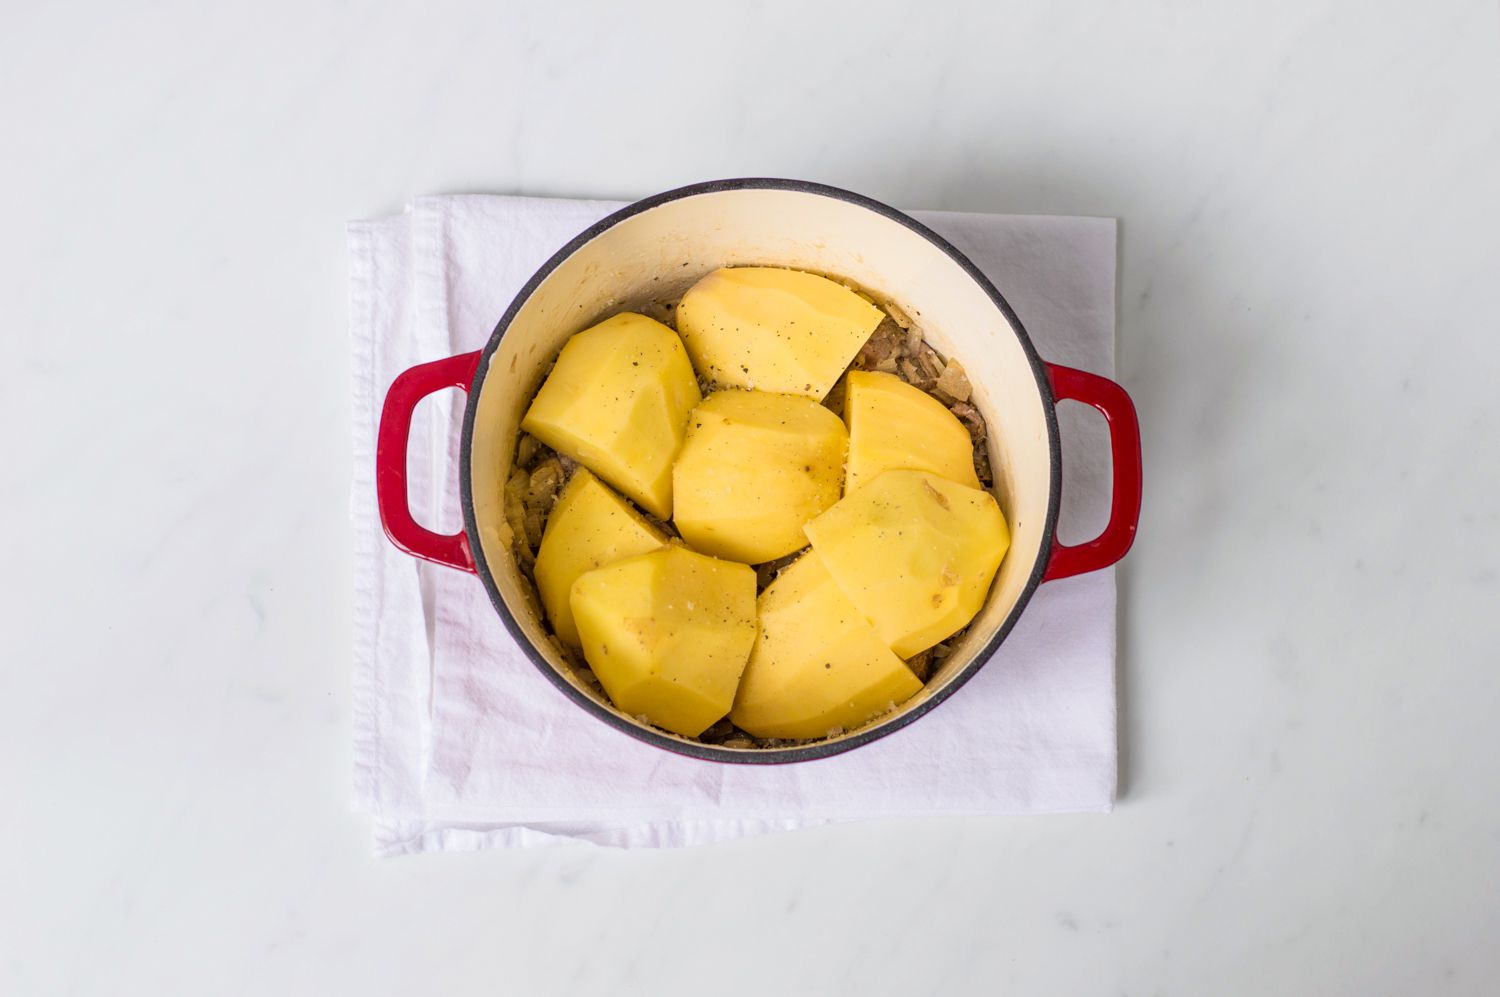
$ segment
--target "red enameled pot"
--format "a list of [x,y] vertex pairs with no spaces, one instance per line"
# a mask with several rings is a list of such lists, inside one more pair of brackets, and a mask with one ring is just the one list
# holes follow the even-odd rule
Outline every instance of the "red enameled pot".
[[[1124,556],[1133,541],[1141,503],[1142,472],[1139,430],[1133,404],[1119,384],[1096,375],[1043,362],[1002,294],[961,253],[923,225],[892,208],[845,190],[807,182],[770,179],[737,179],[693,185],[637,201],[585,230],[543,265],[508,307],[483,350],[415,366],[394,380],[384,404],[377,444],[377,486],[381,518],[392,542],[417,557],[477,574],[506,626],[545,676],[585,711],[632,736],[662,749],[715,762],[781,763],[825,757],[858,747],[915,721],[956,691],[995,653],[1040,584],[1110,566]],[[986,601],[963,640],[913,699],[868,726],[810,744],[774,749],[727,748],[681,738],[624,715],[574,675],[549,639],[506,541],[501,503],[522,415],[547,365],[570,335],[636,303],[675,298],[706,273],[723,265],[782,265],[838,275],[914,318],[938,353],[961,360],[974,386],[974,402],[986,419],[995,493],[1011,527],[1012,543]],[[460,459],[464,533],[441,536],[414,522],[406,501],[406,445],[413,409],[424,396],[453,386],[467,392]],[[1062,463],[1055,404],[1069,398],[1095,407],[1108,421],[1113,465],[1112,510],[1105,530],[1091,542],[1065,546],[1056,541]]]

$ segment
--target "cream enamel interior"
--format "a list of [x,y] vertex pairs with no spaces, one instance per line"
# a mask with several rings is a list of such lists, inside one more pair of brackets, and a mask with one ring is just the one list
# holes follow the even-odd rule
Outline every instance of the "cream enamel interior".
[[660,204],[615,224],[578,249],[547,276],[519,309],[492,359],[477,400],[470,456],[474,511],[483,553],[507,606],[548,662],[578,689],[613,710],[573,675],[549,639],[507,543],[502,510],[503,485],[510,468],[519,421],[547,366],[569,336],[610,315],[647,301],[674,299],[705,273],[724,265],[770,265],[794,267],[842,277],[911,316],[938,353],[961,360],[975,386],[975,402],[987,420],[996,494],[1012,532],[1012,543],[984,607],[963,642],[919,694],[879,724],[912,709],[953,680],[1010,615],[1049,539],[1044,533],[1050,496],[1051,460],[1045,404],[1024,349],[1002,311],[956,262],[917,232],[862,205],[807,191],[750,188],[697,193]]

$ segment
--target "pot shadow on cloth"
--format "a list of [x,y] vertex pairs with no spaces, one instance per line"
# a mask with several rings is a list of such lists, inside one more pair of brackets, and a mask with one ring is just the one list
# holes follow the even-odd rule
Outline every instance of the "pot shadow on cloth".
[[[1143,508],[1135,545],[1117,568],[1117,799],[1124,804],[1160,788],[1141,764],[1147,731],[1163,727],[1162,705],[1134,697],[1143,671],[1154,664],[1143,659],[1134,620],[1183,614],[1182,595],[1191,592],[1221,530],[1233,480],[1234,457],[1225,443],[1256,401],[1246,395],[1252,372],[1278,360],[1264,355],[1248,311],[1224,307],[1240,301],[1239,291],[1220,280],[1205,281],[1216,257],[1234,254],[1222,241],[1233,227],[1208,192],[1163,205],[1146,163],[1134,170],[1121,160],[1089,164],[998,155],[955,167],[938,161],[903,162],[873,152],[850,156],[844,169],[747,169],[663,180],[657,190],[728,176],[792,176],[859,192],[901,209],[1106,217],[1116,218],[1116,379],[1130,392],[1140,420],[1144,468]],[[1066,486],[1075,483],[1066,468],[1070,444],[1106,433],[1102,418],[1079,404],[1066,403],[1059,408]],[[1095,535],[1104,524],[1070,518],[1065,497],[1061,526],[1063,540],[1075,542]],[[527,189],[531,195],[633,200],[632,191]],[[1151,647],[1178,647],[1179,635],[1152,634]],[[1162,656],[1156,667],[1174,667],[1190,655]],[[1089,488],[1109,488],[1107,472],[1086,483]]]
[[[1160,620],[1191,614],[1204,571],[1222,533],[1234,486],[1236,458],[1228,442],[1244,420],[1254,418],[1256,372],[1278,360],[1266,354],[1254,314],[1214,260],[1234,257],[1234,219],[1214,200],[1211,184],[1201,194],[1185,190],[1179,202],[1165,204],[1145,165],[1133,171],[1129,163],[1035,162],[997,157],[980,168],[970,164],[945,175],[937,165],[928,176],[895,175],[862,190],[899,207],[1019,214],[1082,215],[1116,218],[1116,375],[1134,400],[1141,427],[1144,470],[1143,508],[1135,545],[1117,568],[1117,621],[1118,799],[1124,803],[1162,788],[1143,763],[1147,743],[1161,750],[1165,703],[1136,697],[1147,668],[1154,672],[1149,688],[1169,687],[1175,679],[1159,670],[1190,667],[1195,655],[1163,653],[1184,648],[1191,621],[1178,634],[1153,632],[1145,643],[1135,624],[1141,618]],[[1106,431],[1102,418],[1078,405],[1065,403],[1059,410],[1065,477],[1062,538],[1072,542],[1094,535],[1104,523],[1068,521],[1066,457],[1071,443]],[[1212,646],[1199,646],[1199,663],[1210,663]],[[1108,476],[1086,486],[1108,488]],[[1153,661],[1142,657],[1146,647],[1155,649]]]

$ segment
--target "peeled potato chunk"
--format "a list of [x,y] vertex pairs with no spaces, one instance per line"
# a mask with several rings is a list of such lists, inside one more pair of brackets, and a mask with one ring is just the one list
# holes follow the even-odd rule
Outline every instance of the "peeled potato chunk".
[[681,340],[670,328],[640,314],[622,313],[570,337],[522,421],[522,429],[588,468],[659,518],[670,518],[672,511],[672,463],[682,443],[687,414],[701,398],[694,372]]
[[712,393],[694,409],[688,421],[686,439],[673,470],[674,524],[692,548],[720,557],[752,564],[773,560],[806,546],[803,525],[839,501],[848,436],[840,419],[826,408],[807,397],[758,391],[725,390]]
[[666,544],[668,538],[625,501],[586,469],[578,468],[560,493],[549,517],[535,560],[534,575],[543,606],[558,638],[569,646],[582,647],[570,605],[571,588],[578,577],[589,571],[620,559],[654,550]]
[[676,313],[677,327],[698,371],[717,385],[803,395],[819,400],[823,399],[883,318],[881,310],[841,284],[815,274],[775,267],[737,267],[714,270],[689,289],[679,302]]
[[957,417],[932,396],[890,374],[878,372],[852,371],[848,374],[844,413],[850,437],[845,491],[851,492],[888,469],[904,469],[928,471],[955,482],[975,488],[981,487],[973,463],[973,445],[969,432]]
[[855,728],[903,703],[924,685],[891,650],[838,587],[816,551],[809,551],[777,577],[758,599],[759,631],[729,716],[737,726],[758,737],[806,739]]
[[988,493],[923,471],[889,470],[860,487],[806,526],[807,537],[841,590],[897,655],[907,659],[958,631],[977,614],[1009,544],[1008,527],[995,499]]
[[571,607],[587,661],[617,708],[682,736],[696,736],[728,713],[756,634],[754,570],[746,565],[719,560],[674,545],[627,558],[582,574],[572,586]]

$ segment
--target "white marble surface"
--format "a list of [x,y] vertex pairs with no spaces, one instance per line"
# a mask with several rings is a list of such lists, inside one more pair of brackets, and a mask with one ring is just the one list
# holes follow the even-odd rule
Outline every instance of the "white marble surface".
[[[599,4],[32,4],[7,11],[0,39],[0,249],[3,566],[0,617],[0,989],[5,994],[641,993],[1492,994],[1500,984],[1500,418],[1500,17],[1493,2],[1323,3],[859,4],[834,7]],[[1148,492],[1140,542],[1120,575],[1125,793],[1113,816],[871,823],[672,854],[563,850],[371,860],[366,820],[349,813],[349,408],[342,221],[392,211],[415,193],[466,190],[633,197],[696,179],[750,173],[825,179],[904,206],[1111,215],[1122,218],[1119,359],[1144,421]]]

